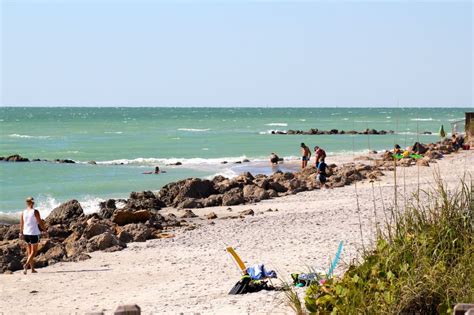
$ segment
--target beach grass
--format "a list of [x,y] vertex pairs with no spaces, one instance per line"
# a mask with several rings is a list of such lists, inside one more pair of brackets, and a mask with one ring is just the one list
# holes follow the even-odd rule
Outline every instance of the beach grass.
[[450,314],[456,303],[474,303],[474,200],[472,179],[462,180],[456,190],[448,190],[446,184],[437,176],[434,186],[428,191],[421,191],[407,204],[399,210],[394,209],[392,219],[386,222],[386,229],[379,229],[373,247],[364,249],[360,262],[353,263],[341,277],[329,279],[322,285],[315,283],[308,287],[304,301],[306,310],[302,310],[294,292],[287,294],[287,301],[298,314],[382,314]]

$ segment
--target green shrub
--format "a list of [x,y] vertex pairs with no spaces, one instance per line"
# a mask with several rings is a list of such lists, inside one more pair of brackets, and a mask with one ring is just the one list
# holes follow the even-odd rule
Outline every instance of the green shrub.
[[446,314],[451,312],[454,305],[459,302],[474,303],[474,225],[472,188],[462,183],[456,191],[450,193],[439,179],[437,187],[433,190],[415,198],[417,205],[408,206],[401,212],[393,213],[394,221],[387,225],[385,232],[379,231],[373,250],[365,252],[359,264],[351,265],[340,279],[331,279],[322,285],[314,284],[308,288],[304,301],[307,310],[312,314],[398,314],[402,313],[437,314]]

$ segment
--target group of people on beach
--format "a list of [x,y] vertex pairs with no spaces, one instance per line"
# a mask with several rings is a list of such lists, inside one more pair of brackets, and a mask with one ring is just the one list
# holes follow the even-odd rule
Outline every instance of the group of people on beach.
[[[315,167],[317,170],[317,178],[320,182],[323,186],[327,180],[327,175],[326,170],[327,166],[325,162],[326,153],[323,149],[316,145],[314,148],[315,163]],[[309,147],[304,143],[300,144],[302,158],[301,159],[302,163],[301,165],[301,169],[305,169],[308,165],[308,163],[311,159],[312,153]],[[270,156],[270,163],[274,166],[278,164],[281,160],[278,155],[272,152]]]

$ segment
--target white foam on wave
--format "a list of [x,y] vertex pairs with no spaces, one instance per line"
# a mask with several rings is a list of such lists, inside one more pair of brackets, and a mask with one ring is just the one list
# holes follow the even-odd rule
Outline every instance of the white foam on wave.
[[[47,217],[51,213],[53,209],[57,207],[62,203],[68,201],[66,200],[60,201],[50,195],[40,195],[35,198],[36,200],[35,208],[39,210],[40,214],[43,219]],[[91,196],[87,196],[78,200],[81,205],[83,209],[85,214],[89,214],[97,212],[100,210],[99,203],[105,201],[105,199],[97,197]],[[14,212],[0,212],[0,222],[11,223],[18,223],[22,211]]]
[[178,128],[180,129],[176,129],[180,131],[197,132],[204,132],[209,131],[212,129],[206,128],[206,129],[190,128]]
[[259,132],[259,134],[264,135],[268,134],[272,134],[272,132],[276,133],[277,132],[285,132],[286,134],[287,130],[276,130],[272,129],[272,130],[263,131]]
[[108,131],[104,132],[104,134],[123,134],[123,132],[121,131]]
[[226,161],[229,163],[240,161],[247,158],[247,156],[244,155],[236,157],[230,157],[208,158],[201,158],[197,157],[193,158],[146,158],[126,159],[122,159],[103,161],[96,161],[97,164],[108,165],[115,165],[119,164],[128,165],[160,165],[173,164],[177,162],[181,162],[184,166],[189,165],[208,165],[221,164],[221,162]]
[[409,120],[413,121],[432,121],[435,119],[431,118],[413,118]]
[[307,120],[305,119],[299,119],[299,121],[305,122]]
[[289,125],[286,123],[269,123],[264,125],[269,126],[284,126],[282,127],[287,126]]
[[233,170],[229,168],[230,169],[224,169],[212,175],[206,177],[205,179],[207,179],[212,180],[214,177],[219,176],[223,176],[227,178],[233,178],[239,175],[238,173]]
[[49,136],[36,136],[26,135],[18,134],[14,133],[16,134],[10,134],[9,137],[16,138],[23,138],[40,139],[47,139],[51,137]]

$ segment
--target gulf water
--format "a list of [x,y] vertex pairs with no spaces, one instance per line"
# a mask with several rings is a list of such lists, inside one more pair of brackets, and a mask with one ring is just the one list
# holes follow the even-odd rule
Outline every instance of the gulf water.
[[[56,108],[0,107],[0,156],[19,154],[30,159],[73,159],[77,164],[63,164],[43,162],[25,163],[0,163],[0,213],[15,213],[23,209],[25,196],[36,197],[38,208],[46,213],[59,203],[75,198],[82,203],[87,212],[96,211],[99,200],[127,197],[130,191],[157,190],[168,182],[190,177],[208,177],[218,174],[232,176],[243,171],[267,173],[272,171],[266,160],[271,151],[287,159],[296,159],[299,155],[299,143],[304,142],[310,146],[319,145],[330,155],[387,149],[397,143],[406,147],[416,141],[427,142],[439,140],[438,132],[442,124],[449,134],[453,122],[463,120],[467,108]],[[336,129],[361,131],[367,128],[393,130],[396,134],[386,135],[272,135],[270,131],[296,129],[307,130],[311,128],[325,130]],[[141,173],[152,170],[156,165],[167,172],[159,175],[145,175]],[[183,166],[166,166],[177,161],[182,162]],[[252,163],[234,164],[248,158]],[[434,135],[423,135],[424,131],[431,131]],[[88,163],[95,160],[96,165]]]

